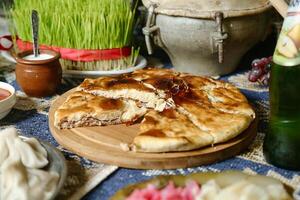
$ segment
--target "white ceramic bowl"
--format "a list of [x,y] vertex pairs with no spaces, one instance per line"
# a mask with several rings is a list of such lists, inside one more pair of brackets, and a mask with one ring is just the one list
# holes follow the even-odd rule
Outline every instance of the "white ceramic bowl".
[[10,85],[4,82],[0,82],[0,88],[7,90],[12,94],[7,98],[2,100],[0,100],[0,120],[4,118],[11,110],[15,104],[16,102],[16,92],[13,86]]

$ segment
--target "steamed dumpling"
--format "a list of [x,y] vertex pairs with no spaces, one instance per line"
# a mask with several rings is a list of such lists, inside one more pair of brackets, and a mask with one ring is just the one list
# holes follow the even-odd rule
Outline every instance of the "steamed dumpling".
[[221,190],[219,186],[216,182],[217,181],[211,180],[209,181],[205,184],[201,186],[201,191],[199,197],[198,196],[197,200],[209,200],[214,199],[218,196],[217,195],[220,191]]
[[22,164],[20,159],[9,158],[4,163],[1,168],[0,195],[0,200],[46,200],[51,198],[56,188],[57,183],[59,178],[58,174],[54,172],[49,172],[38,169],[33,169],[27,168]]
[[32,168],[41,168],[45,167],[48,163],[47,156],[47,152],[38,141],[34,138],[27,139],[25,143],[20,137],[19,139],[17,131],[15,128],[9,128],[0,132],[0,149],[1,147],[0,156],[0,167],[2,162],[6,159],[9,154],[8,147],[11,146],[15,146],[16,150],[18,151],[21,158],[22,163],[27,167]]
[[6,144],[6,141],[5,140],[1,138],[1,135],[0,137],[0,168],[2,164],[5,160],[6,160],[9,154],[8,148]]
[[26,169],[26,167],[21,163],[20,158],[16,153],[16,151],[10,151],[10,156],[3,163],[1,167],[1,173],[0,180],[1,178],[0,191],[0,199],[3,200],[25,200],[29,199],[28,196],[28,183],[27,185],[28,179]]
[[16,128],[10,127],[8,128],[7,128],[3,130],[0,131],[0,138],[2,139],[13,138],[18,137],[18,134]]
[[27,169],[29,182],[28,183],[30,191],[30,199],[36,200],[45,199],[50,199],[50,198],[53,194],[56,188],[59,177],[59,175],[55,172],[47,172],[42,170],[36,169]]
[[269,196],[265,190],[257,186],[246,181],[240,181],[236,183],[223,189],[218,195],[216,199],[217,200],[254,200],[252,199],[259,200],[269,200]]
[[7,129],[0,131],[0,168],[2,164],[5,161],[9,155],[9,151],[8,146],[13,143],[15,138],[19,136],[18,135],[17,132],[15,128],[7,128]]
[[47,152],[43,147],[36,139],[32,138],[25,141],[18,137],[17,130],[13,128],[0,131],[0,200],[46,200],[51,198],[56,188],[59,177],[58,173],[44,171],[39,168],[45,167],[48,163],[47,156]]
[[268,184],[264,185],[260,185],[257,179],[261,179],[256,177],[255,178],[243,179],[229,185],[223,188],[220,187],[215,180],[211,180],[201,186],[201,193],[195,198],[198,200],[280,200],[289,200],[291,199],[285,190],[282,184],[277,182],[273,183],[270,183],[272,181],[265,180],[261,180],[264,182],[268,181],[269,185]]
[[27,140],[25,141],[27,142],[22,141],[20,138],[16,138],[15,141],[15,146],[21,158],[22,163],[27,167],[30,168],[41,168],[45,167],[48,163],[47,156],[47,152],[35,138],[31,138]]
[[278,185],[279,184],[275,185],[269,185],[267,188],[268,193],[270,196],[272,200],[275,199],[283,199],[287,200],[290,199],[283,185]]

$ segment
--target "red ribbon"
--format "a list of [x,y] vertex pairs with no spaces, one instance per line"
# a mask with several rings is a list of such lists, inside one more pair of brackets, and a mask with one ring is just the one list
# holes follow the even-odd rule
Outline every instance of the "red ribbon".
[[[85,62],[90,62],[102,60],[113,60],[120,59],[123,57],[127,57],[131,55],[131,48],[129,47],[118,48],[108,49],[94,50],[78,49],[59,47],[43,45],[40,45],[40,49],[54,50],[60,53],[62,59]],[[20,40],[22,39],[17,38],[17,42],[18,48],[22,51],[31,50],[32,48],[32,43],[30,42]],[[0,42],[0,50],[9,50],[12,46],[8,48],[4,48]],[[4,38],[9,40],[12,41],[12,40],[11,36],[2,36],[0,39]]]

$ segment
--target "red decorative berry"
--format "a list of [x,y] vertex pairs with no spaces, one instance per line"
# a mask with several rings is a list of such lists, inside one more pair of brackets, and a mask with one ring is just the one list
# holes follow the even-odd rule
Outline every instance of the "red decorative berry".
[[269,63],[269,59],[267,58],[262,58],[261,61],[263,65],[265,65]]
[[249,80],[252,82],[256,82],[261,76],[262,74],[263,76],[263,70],[260,68],[254,68],[249,74]]
[[270,74],[271,73],[267,73],[265,74],[261,77],[260,82],[262,85],[267,86],[269,82]]
[[269,63],[266,65],[265,66],[264,72],[267,73],[271,70],[271,63]]
[[272,56],[268,57],[265,57],[260,59],[256,59],[252,61],[251,66],[252,68],[249,74],[248,79],[249,81],[254,82],[258,82],[263,85],[268,85],[269,80],[270,76],[270,72],[272,59]]
[[256,59],[254,60],[253,60],[251,64],[252,68],[256,68],[260,62],[260,59]]

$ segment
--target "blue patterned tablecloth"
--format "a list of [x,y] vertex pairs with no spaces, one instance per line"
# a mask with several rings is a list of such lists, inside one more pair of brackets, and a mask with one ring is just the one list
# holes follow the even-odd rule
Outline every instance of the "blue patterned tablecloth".
[[[185,174],[200,172],[212,171],[217,172],[225,170],[237,170],[252,174],[259,174],[271,176],[279,179],[285,183],[295,188],[300,184],[300,172],[284,170],[270,165],[265,162],[262,152],[262,144],[266,129],[269,108],[268,97],[268,89],[255,83],[249,83],[247,80],[248,71],[243,70],[221,78],[222,79],[230,82],[239,87],[256,109],[260,120],[259,125],[258,134],[255,140],[248,150],[241,154],[233,158],[217,163],[205,166],[201,166],[193,168],[170,170],[138,170],[119,168],[85,196],[84,199],[99,199],[103,200],[107,199],[121,188],[129,184],[149,179],[156,175]],[[86,159],[77,156],[61,148],[51,135],[48,126],[48,120],[47,115],[51,101],[58,96],[45,99],[29,98],[23,94],[15,80],[14,71],[13,67],[1,67],[1,58],[0,60],[0,81],[4,81],[12,84],[18,91],[18,102],[10,114],[4,119],[0,121],[0,128],[4,128],[8,126],[14,126],[24,134],[30,136],[34,136],[38,138],[49,142],[63,151],[67,159],[74,156],[84,168],[88,169],[93,168],[94,163]],[[65,78],[57,94],[61,94],[79,84],[82,80],[68,79]]]

